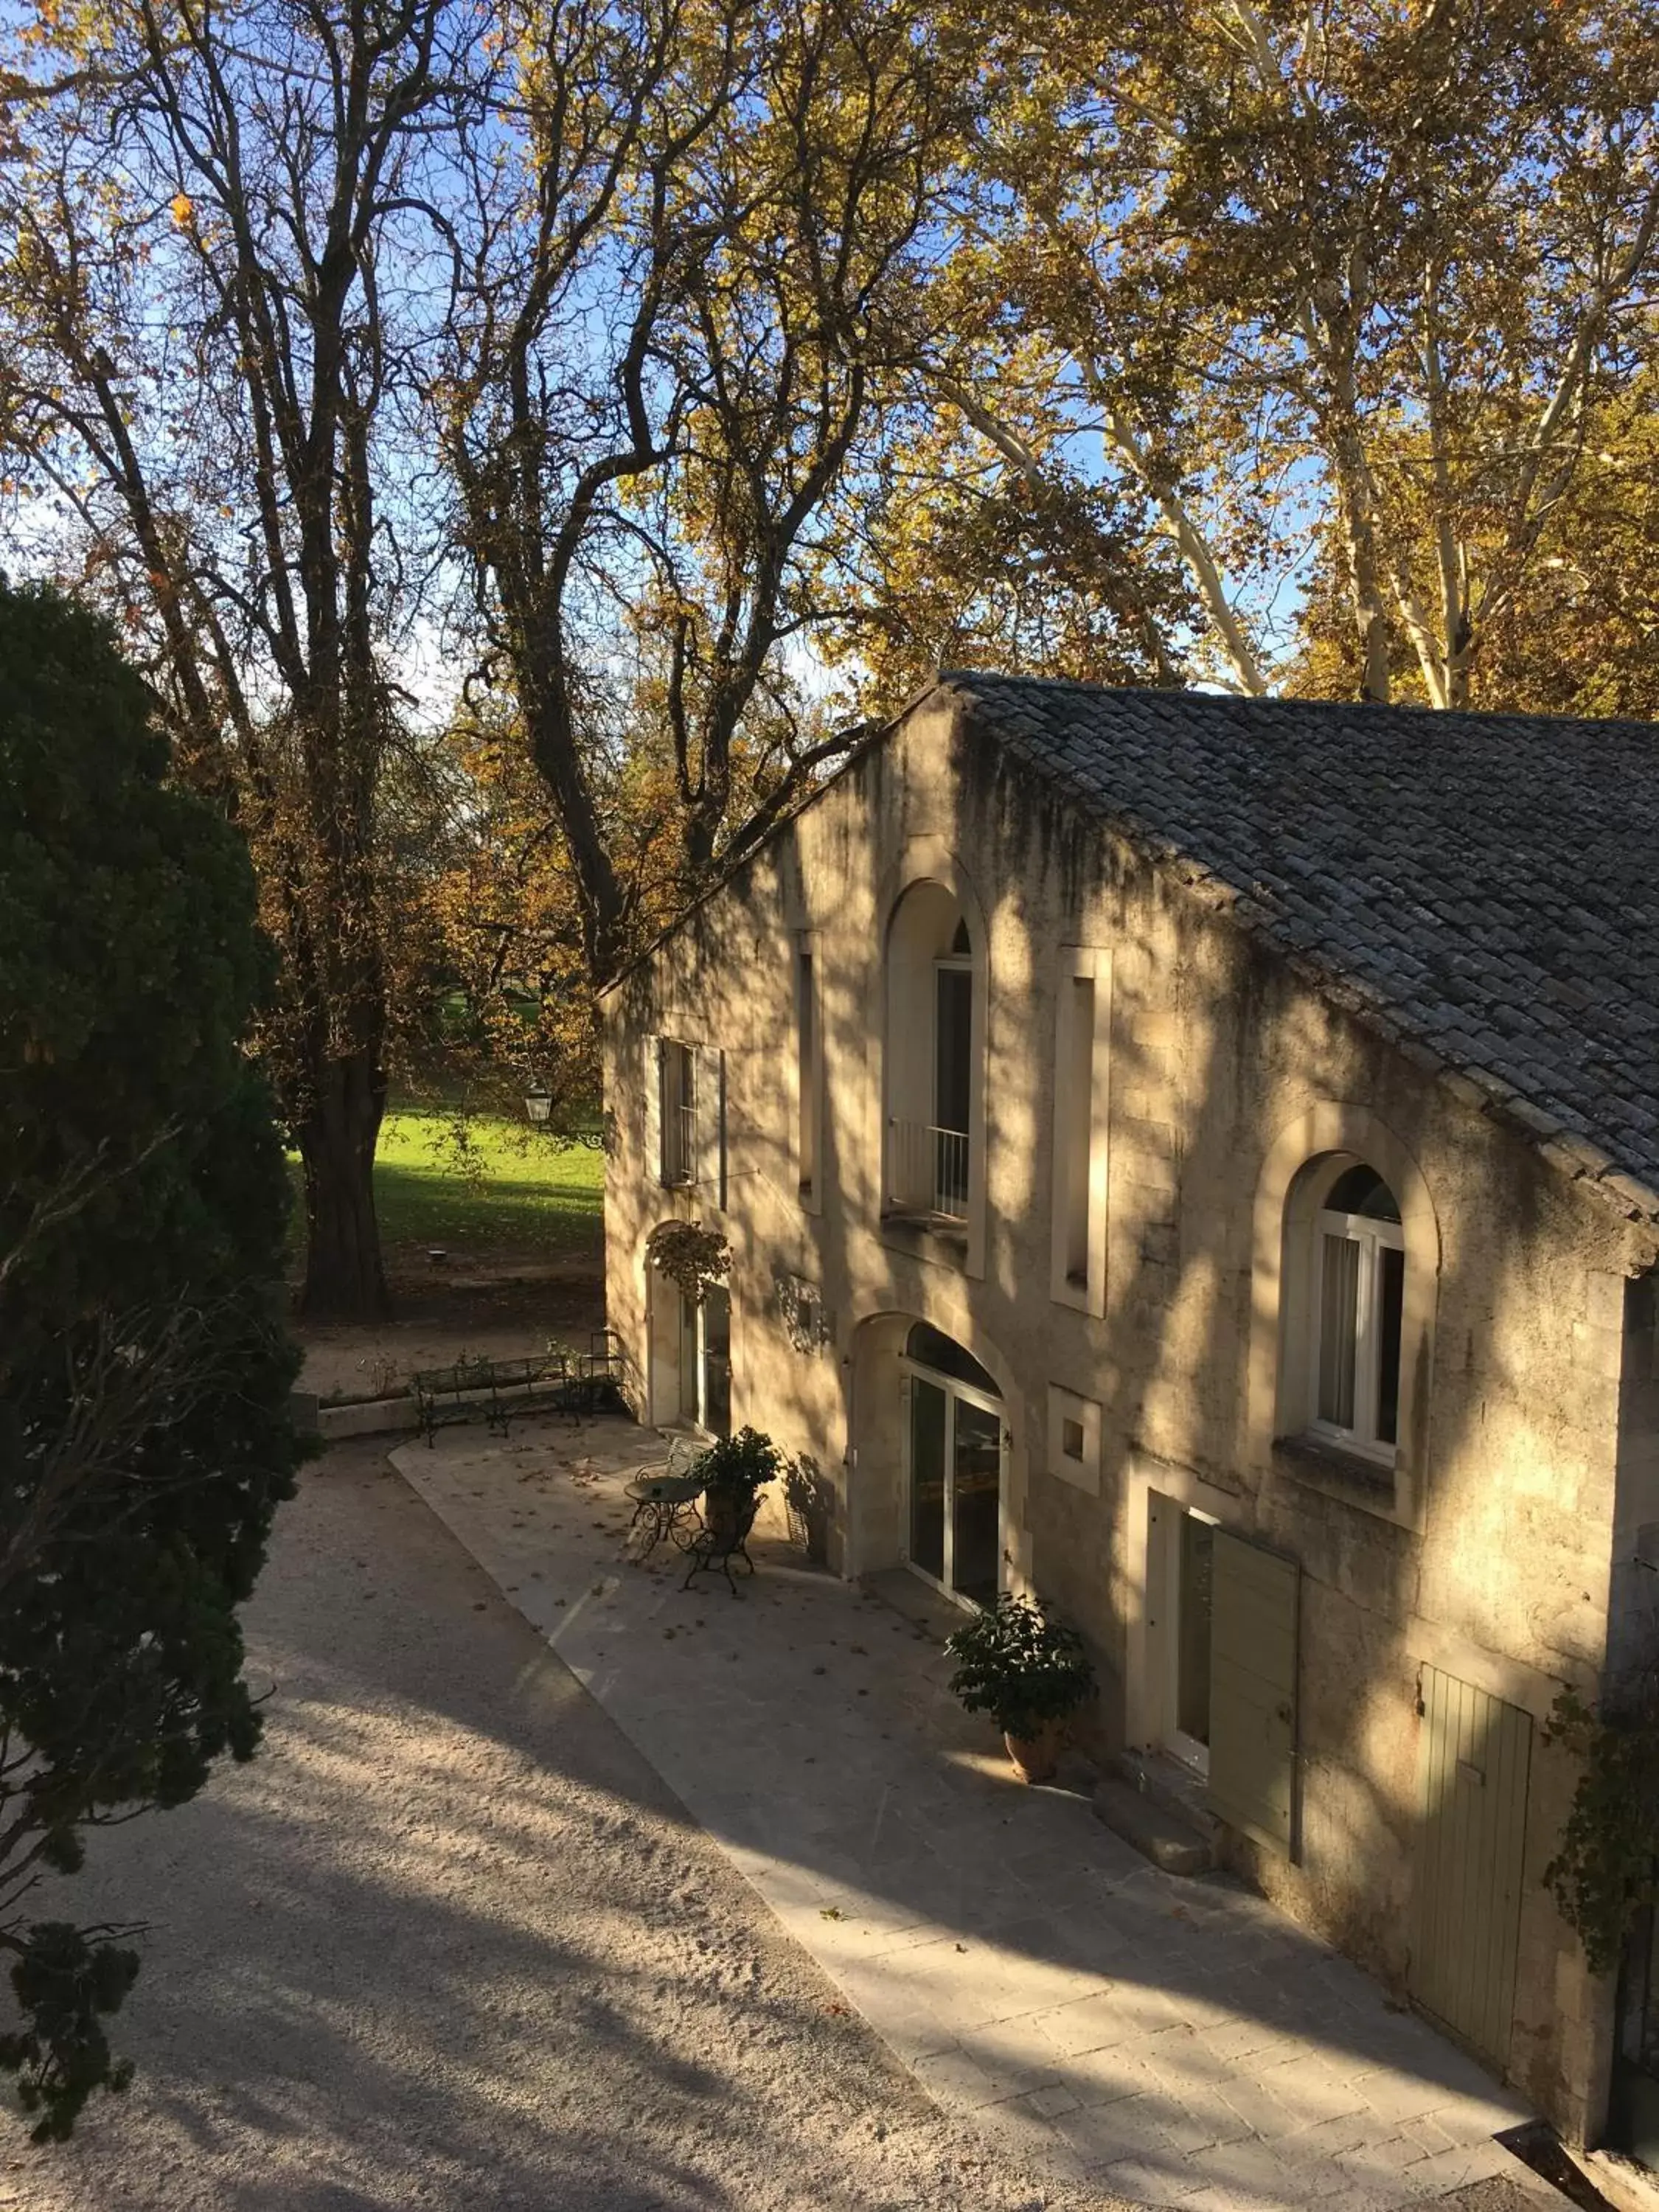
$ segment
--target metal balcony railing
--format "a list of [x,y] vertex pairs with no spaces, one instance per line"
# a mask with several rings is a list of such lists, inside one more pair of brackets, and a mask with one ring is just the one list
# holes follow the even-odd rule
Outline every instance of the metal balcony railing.
[[967,1133],[893,1117],[889,1123],[888,1204],[889,1211],[957,1221],[967,1220],[969,1182],[969,1139]]

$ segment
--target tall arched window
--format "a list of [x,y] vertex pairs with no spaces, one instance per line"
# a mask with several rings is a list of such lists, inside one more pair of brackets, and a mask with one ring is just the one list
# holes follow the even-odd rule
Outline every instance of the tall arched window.
[[1312,1385],[1311,1432],[1390,1465],[1398,1443],[1401,1338],[1406,1255],[1400,1206],[1381,1176],[1364,1163],[1336,1161],[1325,1165],[1310,1261],[1310,1313],[1315,1333],[1309,1367]]
[[965,918],[949,889],[934,880],[913,884],[894,910],[887,946],[886,1151],[884,1208],[890,1216],[954,1224],[968,1220],[973,1178],[972,1127],[978,1048],[975,1008],[975,949]]

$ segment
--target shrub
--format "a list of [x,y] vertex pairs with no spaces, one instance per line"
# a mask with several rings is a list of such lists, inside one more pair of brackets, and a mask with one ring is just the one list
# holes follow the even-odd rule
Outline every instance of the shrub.
[[747,1425],[731,1437],[718,1440],[698,1456],[692,1470],[701,1477],[706,1489],[749,1496],[784,1474],[789,1465],[787,1456],[769,1436]]

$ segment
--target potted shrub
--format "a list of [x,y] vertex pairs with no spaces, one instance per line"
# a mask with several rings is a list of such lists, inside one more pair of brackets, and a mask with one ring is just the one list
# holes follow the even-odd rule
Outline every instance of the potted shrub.
[[746,1425],[732,1436],[717,1440],[697,1457],[691,1471],[702,1478],[703,1487],[703,1518],[710,1533],[723,1539],[752,1522],[754,1504],[761,1489],[783,1474],[787,1464],[786,1456],[768,1435]]
[[988,1713],[1001,1731],[1012,1761],[1022,1781],[1043,1781],[1054,1775],[1064,1722],[1095,1692],[1094,1672],[1078,1631],[1050,1616],[1041,1601],[1006,1593],[948,1638],[945,1651],[957,1664],[949,1686],[969,1713]]

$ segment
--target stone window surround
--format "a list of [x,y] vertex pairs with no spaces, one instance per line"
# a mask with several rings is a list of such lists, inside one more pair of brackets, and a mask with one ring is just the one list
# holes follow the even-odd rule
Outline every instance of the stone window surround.
[[[1439,1225],[1425,1178],[1402,1140],[1371,1109],[1354,1103],[1327,1101],[1313,1104],[1283,1129],[1268,1151],[1256,1188],[1252,1224],[1251,1318],[1245,1456],[1250,1468],[1313,1488],[1408,1529],[1421,1530],[1425,1500],[1429,1384],[1441,1257]],[[1391,1486],[1378,1482],[1378,1467],[1307,1437],[1313,1334],[1310,1268],[1320,1180],[1303,1175],[1310,1164],[1330,1153],[1364,1162],[1382,1177],[1399,1204],[1406,1255],[1402,1309],[1398,1437]]]
[[[1103,1409],[1101,1402],[1051,1382],[1047,1389],[1046,1472],[1053,1478],[1092,1497],[1100,1494],[1103,1448]],[[1068,1429],[1078,1449],[1067,1451]]]
[[[1050,1295],[1052,1300],[1099,1319],[1106,1313],[1108,1214],[1109,1043],[1112,1030],[1112,953],[1103,947],[1066,945],[1060,947],[1055,975],[1054,1100],[1050,1158],[1052,1193]],[[1070,1120],[1079,1103],[1066,1094],[1073,1059],[1075,1003],[1071,986],[1084,979],[1093,984],[1093,1011],[1087,1117],[1086,1274],[1081,1282],[1068,1275],[1066,1261],[1072,1208],[1078,1203],[1064,1171]]]

